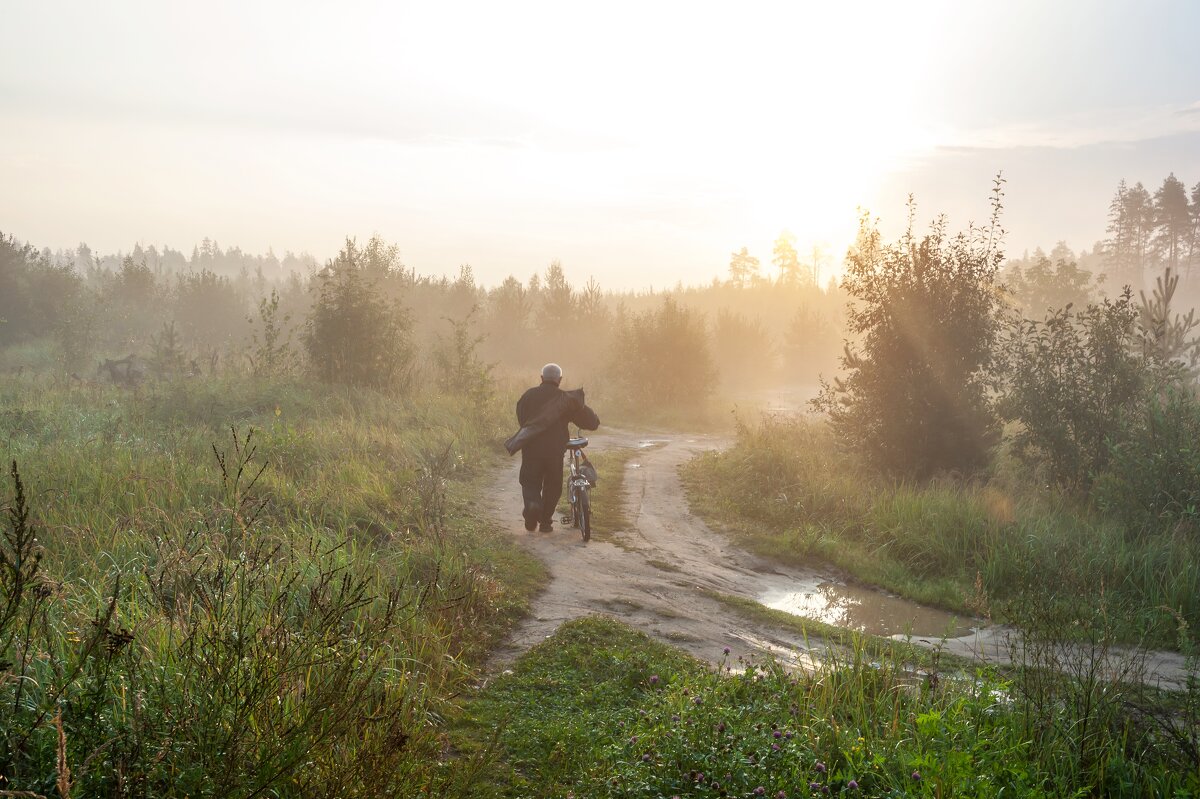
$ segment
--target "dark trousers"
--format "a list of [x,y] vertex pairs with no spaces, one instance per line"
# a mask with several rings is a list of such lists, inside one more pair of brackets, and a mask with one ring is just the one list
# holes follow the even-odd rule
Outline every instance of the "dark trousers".
[[555,511],[563,490],[563,452],[539,452],[523,449],[519,480],[522,490],[522,496],[526,507],[534,503],[540,504],[542,510],[539,522],[546,524],[552,523]]

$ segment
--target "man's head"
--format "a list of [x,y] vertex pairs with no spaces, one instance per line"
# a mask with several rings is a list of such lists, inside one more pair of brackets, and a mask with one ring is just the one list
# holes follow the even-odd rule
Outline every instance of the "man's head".
[[541,378],[543,382],[551,383],[557,386],[560,384],[562,377],[562,370],[560,366],[554,363],[548,363],[541,369]]

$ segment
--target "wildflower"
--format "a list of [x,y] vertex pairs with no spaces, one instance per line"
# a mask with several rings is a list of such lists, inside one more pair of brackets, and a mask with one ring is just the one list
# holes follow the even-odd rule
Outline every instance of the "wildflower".
[[657,685],[660,679],[658,675],[651,675],[648,682],[652,685]]
[[773,732],[773,738],[778,739],[782,738],[782,732],[777,729]]
[[916,781],[920,781],[921,780],[921,776],[919,772],[920,771],[914,771],[911,776],[912,779]]
[[700,696],[698,696],[693,699],[694,704],[696,705],[700,705],[702,701]]
[[810,782],[808,786],[810,790],[816,791],[821,788],[821,783],[813,781],[815,782]]
[[730,647],[726,646],[723,650],[723,654],[727,656],[731,653],[731,651]]
[[858,784],[856,780],[851,779],[848,782],[846,787],[850,790],[858,790]]
[[643,762],[649,762],[651,759],[651,755],[648,753],[644,753],[641,758]]
[[636,743],[638,739],[636,735],[631,737],[629,741],[630,744],[634,744]]
[[725,732],[726,728],[726,726],[724,722],[720,722],[717,727],[717,732],[721,733]]
[[822,762],[818,761],[815,765],[815,770],[819,773],[826,773],[826,765]]
[[764,786],[759,786],[754,789],[754,795],[759,796],[765,795],[766,790]]
[[673,714],[671,718],[672,722],[676,722],[680,721],[680,716],[677,714]]
[[773,752],[777,752],[781,751],[781,749],[779,745],[774,743],[771,744],[771,749]]
[[776,795],[776,799],[787,799],[786,794],[784,791],[780,790]]

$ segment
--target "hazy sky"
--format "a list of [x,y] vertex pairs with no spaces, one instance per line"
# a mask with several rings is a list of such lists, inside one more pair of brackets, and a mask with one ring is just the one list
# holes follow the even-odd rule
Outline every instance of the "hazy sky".
[[985,218],[992,174],[1005,171],[1010,252],[1065,239],[1078,250],[1103,236],[1107,204],[1119,178],[1156,185],[1172,170],[1190,187],[1200,180],[1200,2],[1000,1],[985,2],[520,2],[171,2],[6,2],[5,45],[0,51],[0,230],[39,246],[70,247],[84,241],[103,253],[154,242],[189,250],[205,236],[253,252],[294,250],[329,258],[346,235],[377,234],[400,245],[403,261],[423,273],[455,272],[465,262],[489,285],[511,272],[525,277],[559,258],[571,279],[618,287],[706,281],[725,271],[730,252],[745,245],[765,262],[781,229],[841,253],[862,207],[898,225],[909,191],[926,212],[946,211],[955,225]]

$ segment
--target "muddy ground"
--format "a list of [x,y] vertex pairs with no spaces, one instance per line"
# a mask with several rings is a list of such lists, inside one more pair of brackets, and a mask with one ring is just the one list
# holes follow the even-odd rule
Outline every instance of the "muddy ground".
[[[709,662],[720,663],[728,646],[733,656],[763,653],[799,669],[812,664],[829,646],[819,638],[804,639],[794,631],[751,619],[705,594],[710,591],[737,596],[839,626],[850,627],[877,635],[898,637],[983,662],[1006,663],[1012,658],[1011,630],[917,605],[868,586],[858,586],[825,568],[799,569],[774,563],[745,552],[691,513],[678,473],[679,466],[702,451],[726,446],[729,440],[715,436],[602,431],[591,435],[591,452],[624,446],[637,449],[626,468],[624,502],[629,525],[612,536],[617,543],[593,540],[585,544],[577,530],[565,528],[556,521],[554,533],[525,532],[520,515],[519,454],[498,473],[488,497],[494,519],[548,565],[552,577],[525,620],[494,655],[492,666],[501,670],[527,649],[552,634],[562,622],[593,614],[606,614]],[[1184,658],[1174,653],[1149,653],[1145,670],[1148,681],[1170,687],[1181,685],[1185,672]],[[597,506],[594,514],[603,515],[606,508]]]

